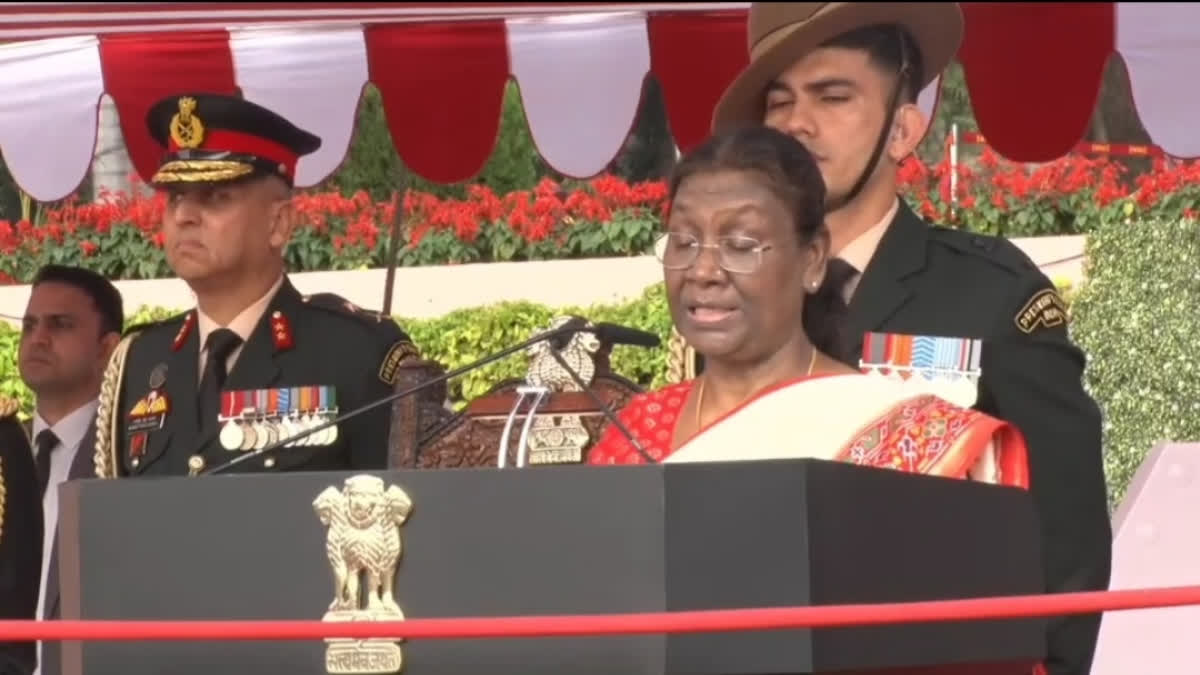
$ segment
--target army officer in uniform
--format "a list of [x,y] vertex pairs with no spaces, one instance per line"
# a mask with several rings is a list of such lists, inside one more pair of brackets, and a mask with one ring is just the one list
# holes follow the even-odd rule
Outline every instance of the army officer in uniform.
[[[415,351],[408,337],[391,319],[362,310],[333,294],[302,296],[286,277],[284,251],[297,221],[290,199],[298,159],[318,149],[321,140],[269,110],[238,97],[196,94],[173,96],[155,104],[146,117],[152,136],[164,147],[165,157],[151,182],[168,196],[163,223],[166,255],[172,269],[195,292],[197,307],[170,319],[130,329],[109,364],[98,407],[94,467],[99,477],[194,475],[307,430],[392,393],[399,363]],[[232,471],[369,470],[386,468],[391,407],[383,405],[353,419],[238,464]]]
[[[1109,585],[1111,537],[1102,460],[1100,409],[1082,386],[1085,357],[1069,338],[1065,307],[1053,284],[1021,250],[1005,239],[932,226],[916,215],[898,196],[897,167],[918,145],[928,123],[917,104],[918,94],[944,70],[960,47],[964,20],[957,3],[752,3],[748,19],[751,62],[726,90],[714,113],[714,129],[734,124],[765,124],[796,137],[816,155],[828,189],[827,219],[834,256],[828,272],[841,281],[849,312],[844,360],[857,366],[867,332],[983,340],[977,409],[1018,426],[1028,442],[1031,489],[1041,520],[1048,592],[1103,590]],[[1046,667],[1050,675],[1087,675],[1101,619],[1095,614],[1051,619]]]
[[[0,620],[32,620],[36,618],[41,574],[43,529],[42,499],[39,478],[28,436],[17,418],[18,402],[0,395]],[[36,664],[36,642],[0,641],[0,675],[28,675],[34,671]]]

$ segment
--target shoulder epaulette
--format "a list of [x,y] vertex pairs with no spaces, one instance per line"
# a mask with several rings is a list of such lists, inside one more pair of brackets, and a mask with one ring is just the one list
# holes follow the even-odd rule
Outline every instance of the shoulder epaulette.
[[930,230],[932,239],[944,245],[966,254],[982,258],[998,266],[1019,274],[1038,269],[1036,265],[1023,250],[1004,237],[948,228],[934,225]]
[[365,309],[336,294],[330,293],[319,293],[301,297],[302,301],[310,306],[328,311],[342,316],[351,317],[357,320],[371,324],[380,324],[386,321],[394,322],[384,314]]
[[407,334],[394,319],[384,314],[364,309],[338,295],[330,293],[320,293],[302,297],[303,302],[310,306],[331,312],[340,316],[349,317],[371,330],[380,344],[387,346],[387,351],[380,362],[378,377],[386,384],[395,385],[401,364],[411,359],[421,359],[420,353]]

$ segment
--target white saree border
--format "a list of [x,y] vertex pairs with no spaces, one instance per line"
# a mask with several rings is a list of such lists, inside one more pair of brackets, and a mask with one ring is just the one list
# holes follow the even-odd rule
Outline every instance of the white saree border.
[[[904,402],[927,392],[916,390],[904,381],[855,373],[810,377],[786,382],[765,390],[686,441],[666,459],[665,463],[678,463],[796,459],[836,460],[849,443],[875,422]],[[994,483],[997,470],[993,440],[969,473],[972,479]]]

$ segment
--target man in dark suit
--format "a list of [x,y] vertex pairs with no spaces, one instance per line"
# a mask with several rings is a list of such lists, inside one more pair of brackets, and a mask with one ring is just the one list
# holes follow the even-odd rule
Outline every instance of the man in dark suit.
[[[38,615],[46,619],[57,616],[59,594],[56,538],[59,512],[58,487],[70,477],[70,469],[81,455],[90,456],[94,440],[89,442],[89,431],[94,429],[97,400],[106,364],[120,338],[124,316],[121,294],[110,281],[92,271],[70,266],[47,265],[37,271],[22,321],[18,363],[22,380],[36,396],[29,438],[33,440],[43,516],[43,549],[42,589]],[[39,645],[39,675],[57,674],[57,641]]]
[[[28,437],[16,415],[19,407],[16,401],[0,396],[0,620],[31,620],[36,619],[42,562],[42,545],[43,531],[41,497],[33,455]],[[34,671],[36,664],[36,642],[8,642],[0,642],[0,675],[28,675]]]
[[[851,343],[842,358],[857,365],[864,334],[872,332],[984,340],[977,407],[1020,428],[1030,449],[1031,490],[1042,521],[1045,572],[1049,592],[1100,590],[1108,587],[1111,559],[1111,532],[1102,462],[1100,410],[1081,385],[1085,357],[1069,338],[1065,308],[1053,284],[1019,248],[1003,239],[930,226],[897,198],[897,166],[916,149],[928,123],[915,101],[953,58],[962,39],[963,19],[957,3],[753,3],[749,16],[750,63],[725,92],[714,113],[714,129],[740,123],[763,123],[793,135],[816,155],[828,188],[827,220],[836,257],[828,272],[846,279]],[[1054,619],[1048,638],[1047,668],[1052,675],[1087,675],[1099,631],[1099,614]]]
[[[170,319],[129,329],[110,362],[98,408],[98,429],[94,457],[97,476],[193,476],[300,433],[393,392],[399,362],[416,352],[407,335],[389,318],[365,311],[332,294],[302,296],[287,278],[283,253],[298,219],[290,199],[298,160],[318,148],[321,140],[271,111],[238,97],[199,94],[169,97],[153,106],[146,119],[151,133],[166,153],[152,183],[168,195],[163,226],[166,254],[172,269],[196,293],[197,307]],[[391,408],[381,407],[233,467],[232,471],[263,471],[385,469]]]

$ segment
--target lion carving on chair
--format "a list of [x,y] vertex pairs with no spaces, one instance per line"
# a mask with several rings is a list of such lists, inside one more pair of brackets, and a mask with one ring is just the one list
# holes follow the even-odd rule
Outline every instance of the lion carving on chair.
[[[394,577],[402,549],[400,526],[407,520],[412,508],[411,499],[396,485],[386,488],[382,480],[373,476],[361,475],[346,479],[342,491],[329,486],[315,500],[313,506],[322,524],[328,528],[326,551],[334,575],[334,599],[329,608],[329,612],[357,612],[363,610],[372,614],[384,613],[402,617],[402,613],[394,598]],[[364,576],[367,595],[365,605],[360,599],[360,583]]]

